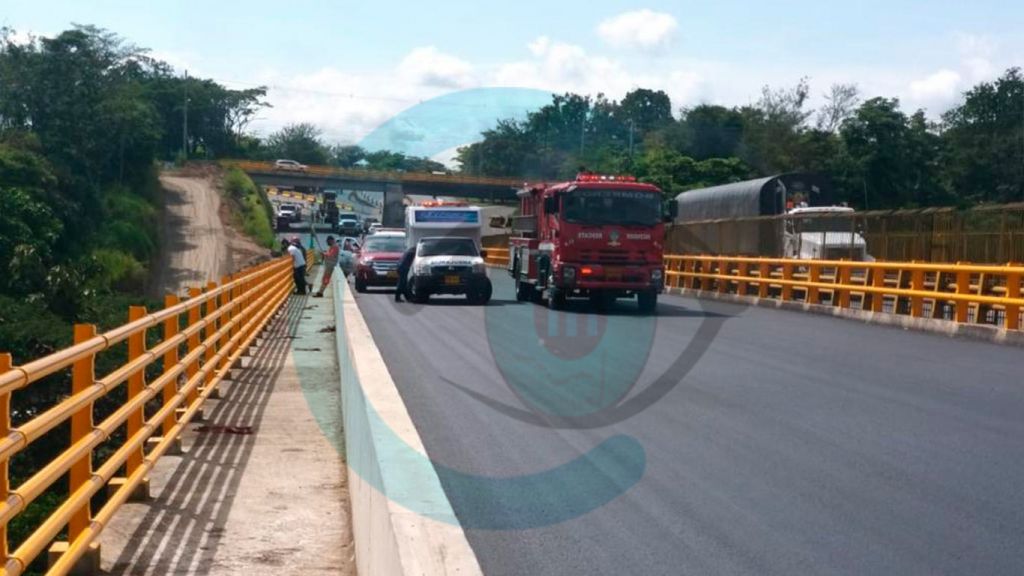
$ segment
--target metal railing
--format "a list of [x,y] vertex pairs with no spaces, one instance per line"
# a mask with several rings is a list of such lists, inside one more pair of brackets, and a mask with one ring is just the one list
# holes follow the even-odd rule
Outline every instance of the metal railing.
[[1006,266],[958,264],[881,262],[829,261],[739,257],[666,255],[666,283],[671,287],[817,304],[827,304],[840,307],[954,321],[960,323],[986,324],[1019,331],[1024,300],[1021,296],[1024,267],[1015,265]]
[[376,182],[405,183],[441,183],[471,185],[506,186],[516,188],[523,186],[523,181],[507,178],[467,176],[459,174],[436,174],[416,172],[407,172],[340,168],[327,166],[308,166],[301,170],[283,170],[275,168],[274,163],[243,160],[222,160],[221,166],[235,166],[248,173],[271,173],[285,175],[306,176],[337,177]]
[[[15,367],[9,354],[0,354],[0,533],[3,575],[20,575],[52,543],[51,557],[59,553],[48,574],[68,574],[83,557],[117,510],[137,492],[157,460],[176,444],[181,433],[290,294],[292,281],[291,259],[279,258],[207,285],[206,289],[191,288],[187,301],[168,294],[163,310],[150,313],[143,307],[131,306],[128,323],[99,335],[94,324],[74,325],[74,345],[50,355]],[[71,369],[71,393],[64,399],[18,426],[12,426],[11,397],[52,375]],[[70,445],[17,487],[9,486],[12,458],[50,431],[70,424]],[[66,498],[14,551],[8,552],[8,523],[63,478],[68,478]],[[96,356],[127,342],[127,362],[100,378],[95,374]],[[94,404],[124,385],[126,389],[125,400],[99,422],[94,422]],[[119,435],[123,428],[124,442],[94,468],[94,450]],[[110,497],[94,514],[91,500],[106,487]],[[147,331],[160,329],[162,339],[147,349]],[[67,542],[53,543],[66,527]],[[158,375],[147,383],[147,375]]]
[[[806,260],[746,257],[665,255],[666,283],[668,287],[819,304],[967,323],[992,325],[1010,330],[1020,330],[1022,325],[1024,266],[1014,265],[1001,266],[962,264]],[[487,264],[504,267],[508,265],[509,249],[487,248]]]

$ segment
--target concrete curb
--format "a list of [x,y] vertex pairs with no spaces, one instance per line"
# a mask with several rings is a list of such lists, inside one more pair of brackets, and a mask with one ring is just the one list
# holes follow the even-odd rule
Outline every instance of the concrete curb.
[[1010,331],[992,326],[973,324],[960,324],[942,319],[919,318],[889,313],[875,312],[853,309],[845,309],[832,306],[780,300],[772,298],[763,298],[682,288],[666,288],[666,292],[700,299],[718,301],[752,306],[825,315],[877,325],[931,333],[946,336],[1020,347],[1024,347],[1024,331]]
[[[360,574],[388,576],[395,575],[483,575],[478,561],[453,511],[396,386],[384,362],[347,283],[336,280],[334,287],[337,349],[341,374],[343,420],[357,569]],[[416,505],[414,511],[396,502],[389,494]]]

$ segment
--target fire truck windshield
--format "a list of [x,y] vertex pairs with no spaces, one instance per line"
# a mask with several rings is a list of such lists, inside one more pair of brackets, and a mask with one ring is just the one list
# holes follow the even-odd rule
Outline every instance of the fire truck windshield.
[[653,192],[609,189],[578,189],[563,195],[562,208],[562,217],[567,222],[583,224],[605,225],[610,224],[644,226],[653,226],[661,221],[661,195]]

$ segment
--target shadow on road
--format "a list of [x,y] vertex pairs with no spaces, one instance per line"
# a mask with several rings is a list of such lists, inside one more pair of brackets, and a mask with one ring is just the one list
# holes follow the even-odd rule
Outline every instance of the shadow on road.
[[[158,494],[122,553],[108,574],[124,575],[141,574],[209,574],[240,482],[256,440],[256,435],[205,433],[197,435]],[[224,398],[211,408],[207,407],[209,421],[203,423],[214,428],[225,426],[258,431],[268,401],[287,357],[308,299],[292,296],[284,306],[285,315],[273,321],[264,337],[264,344],[255,355],[251,367],[239,372],[240,377],[226,388]]]

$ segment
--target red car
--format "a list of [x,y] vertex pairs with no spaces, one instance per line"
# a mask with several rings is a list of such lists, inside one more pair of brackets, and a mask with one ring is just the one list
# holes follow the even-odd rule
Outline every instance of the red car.
[[404,234],[386,233],[366,237],[355,270],[355,289],[361,293],[366,291],[368,287],[396,286],[398,282],[398,266],[406,247],[406,239]]

